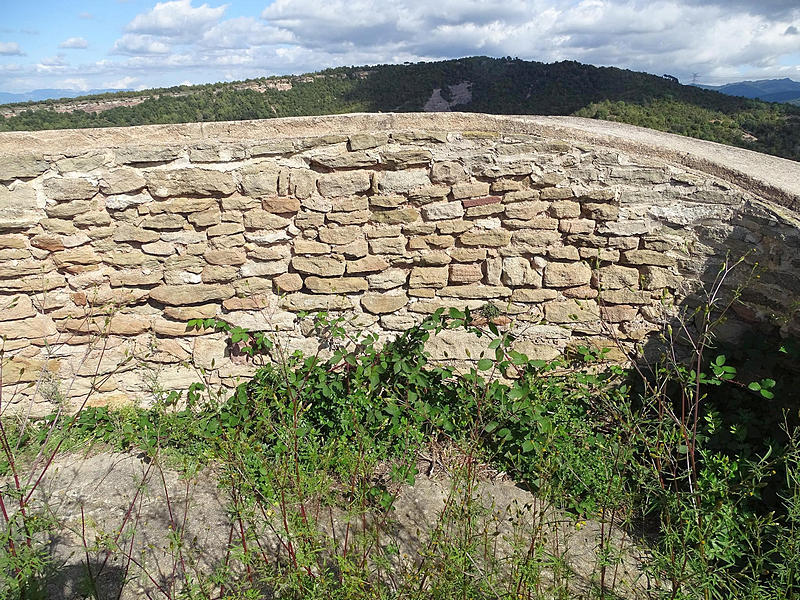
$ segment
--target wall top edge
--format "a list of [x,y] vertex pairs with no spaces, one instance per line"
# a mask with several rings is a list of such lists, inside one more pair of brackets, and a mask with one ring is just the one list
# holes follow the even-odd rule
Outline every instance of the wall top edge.
[[128,127],[0,133],[0,157],[25,152],[59,153],[128,145],[157,144],[182,144],[209,141],[230,142],[380,131],[423,129],[442,131],[495,131],[499,133],[534,135],[614,149],[696,169],[732,182],[749,191],[764,195],[793,210],[800,210],[800,163],[739,148],[620,123],[573,117],[527,116],[507,116],[453,112],[449,113],[358,113],[339,115],[295,117],[247,121],[153,125]]

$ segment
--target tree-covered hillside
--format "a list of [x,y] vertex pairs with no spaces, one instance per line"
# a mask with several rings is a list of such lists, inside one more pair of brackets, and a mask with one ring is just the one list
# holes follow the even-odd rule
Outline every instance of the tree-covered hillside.
[[[443,102],[455,102],[453,110],[506,114],[576,115],[620,121],[729,144],[800,160],[800,107],[735,97],[678,83],[662,77],[614,68],[600,68],[571,61],[549,64],[512,59],[470,58],[428,63],[335,68],[310,75],[275,78],[83,97],[82,102],[148,98],[133,106],[120,106],[94,113],[81,110],[59,113],[70,106],[56,101],[13,106],[15,115],[0,120],[0,131],[138,125],[142,124],[249,119],[356,112],[421,111],[438,88]],[[456,97],[450,87],[467,82],[471,95]],[[281,90],[267,87],[278,80],[291,83],[291,89]]]

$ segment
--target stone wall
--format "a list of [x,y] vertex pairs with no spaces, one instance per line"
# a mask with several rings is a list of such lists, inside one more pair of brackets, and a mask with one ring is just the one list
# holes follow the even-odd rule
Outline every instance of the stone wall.
[[[759,277],[733,309],[743,321],[772,321],[787,330],[795,327],[800,238],[795,209],[800,172],[797,163],[634,128],[594,131],[583,121],[488,117],[479,115],[358,115],[257,122],[0,135],[0,333],[3,337],[3,410],[13,410],[34,397],[34,413],[49,413],[57,401],[76,407],[90,394],[90,403],[150,402],[159,390],[182,390],[201,377],[213,385],[232,386],[254,368],[231,355],[221,334],[185,330],[187,319],[216,316],[252,330],[274,332],[285,348],[316,351],[317,341],[298,312],[324,310],[346,314],[352,328],[391,337],[440,307],[497,308],[496,322],[517,334],[519,349],[534,357],[551,358],[573,345],[638,345],[714,280],[726,254],[757,266]],[[483,342],[450,332],[430,345],[434,358],[475,359]],[[725,153],[751,166],[748,174],[727,167]],[[737,272],[727,283],[742,281]],[[646,144],[635,136],[653,136]]]

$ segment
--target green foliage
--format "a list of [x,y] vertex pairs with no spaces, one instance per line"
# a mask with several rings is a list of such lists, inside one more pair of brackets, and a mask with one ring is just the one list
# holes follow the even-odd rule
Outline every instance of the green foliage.
[[[31,109],[0,121],[0,131],[120,126],[162,123],[235,120],[357,112],[420,111],[436,87],[447,97],[450,85],[471,82],[472,101],[458,106],[458,110],[499,114],[574,115],[620,121],[739,146],[794,159],[800,158],[800,109],[789,104],[777,104],[734,97],[691,86],[684,86],[662,77],[615,68],[592,66],[570,61],[547,64],[508,58],[473,57],[439,62],[363,67],[340,67],[305,76],[281,77],[290,81],[293,88],[283,91],[267,88],[262,92],[249,89],[240,82],[212,84],[92,96],[81,100],[148,97],[140,104],[92,113],[80,111],[58,112],[52,108],[56,101],[16,105]],[[265,85],[269,78],[243,82]]]
[[[481,508],[473,503],[476,463],[492,465],[575,519],[594,518],[641,534],[651,553],[646,567],[660,589],[672,598],[794,598],[800,590],[800,430],[785,422],[782,440],[741,436],[741,413],[723,404],[733,391],[754,402],[774,400],[784,388],[765,372],[747,382],[728,354],[712,352],[709,336],[701,335],[693,360],[677,362],[668,355],[645,376],[603,362],[608,351],[581,345],[568,357],[550,361],[534,360],[514,349],[514,337],[490,321],[497,311],[487,305],[476,318],[468,309],[440,311],[382,346],[374,334],[351,335],[343,319],[318,312],[311,326],[331,350],[329,358],[295,352],[287,357],[265,333],[248,331],[219,319],[192,320],[188,327],[226,332],[231,348],[251,358],[283,356],[279,361],[267,362],[221,404],[200,382],[183,394],[167,393],[150,409],[86,407],[72,420],[56,414],[24,429],[5,428],[13,447],[37,449],[60,438],[104,443],[118,449],[137,448],[156,460],[167,455],[184,464],[212,463],[232,497],[231,511],[241,539],[231,543],[245,576],[222,567],[209,581],[182,580],[184,598],[207,598],[207,584],[217,585],[223,598],[259,597],[265,588],[275,597],[354,598],[433,597],[519,597],[569,596],[563,590],[542,592],[542,572],[559,573],[569,580],[569,570],[536,539],[523,540],[511,583],[504,579],[507,565],[484,574],[472,563],[486,543],[476,532]],[[464,460],[453,467],[454,489],[416,569],[398,573],[392,548],[380,552],[366,528],[342,548],[327,546],[305,508],[313,503],[339,507],[355,519],[384,519],[391,513],[399,484],[413,484],[418,476],[418,457],[435,448],[457,448]],[[50,526],[42,514],[18,514],[4,531],[0,589],[9,598],[34,597],[48,570],[48,558],[36,536]],[[445,329],[463,329],[486,340],[486,351],[463,370],[429,363],[424,343]],[[270,565],[255,549],[266,526],[279,530],[285,564]],[[605,569],[615,565],[609,532],[601,535],[598,591],[605,588]],[[393,572],[393,592],[378,582],[373,569]],[[4,473],[14,471],[6,459]]]

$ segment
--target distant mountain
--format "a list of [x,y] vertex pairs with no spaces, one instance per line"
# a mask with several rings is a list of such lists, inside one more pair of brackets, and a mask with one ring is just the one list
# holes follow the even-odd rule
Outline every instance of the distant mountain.
[[732,83],[721,86],[698,85],[697,87],[715,91],[729,95],[763,100],[769,102],[800,102],[800,83],[788,78],[751,81],[745,81]]
[[800,161],[800,108],[787,104],[772,104],[681,84],[672,77],[663,77],[611,67],[597,67],[568,60],[551,64],[508,58],[470,57],[445,61],[408,64],[334,68],[313,73],[168,88],[100,94],[73,100],[50,100],[0,106],[0,131],[54,129],[253,119],[360,112],[458,111],[499,114],[573,115],[617,121],[752,149]]
[[69,89],[37,89],[28,92],[20,93],[16,93],[0,92],[0,104],[16,103],[33,101],[36,102],[51,99],[55,99],[72,98],[80,96],[125,91],[130,91],[126,89],[94,89],[86,91],[80,91]]

